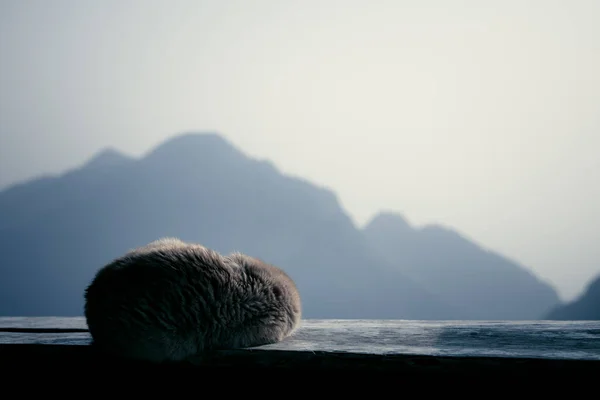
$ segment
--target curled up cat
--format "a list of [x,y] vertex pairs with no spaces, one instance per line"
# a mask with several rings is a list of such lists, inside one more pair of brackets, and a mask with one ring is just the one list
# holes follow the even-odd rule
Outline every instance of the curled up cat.
[[198,244],[187,243],[175,238],[164,238],[130,251],[101,268],[85,291],[85,316],[94,347],[106,353],[127,358],[157,362],[178,361],[213,350],[243,348],[276,343],[291,335],[297,328],[301,319],[301,302],[298,290],[293,280],[282,269],[238,252],[225,256]]

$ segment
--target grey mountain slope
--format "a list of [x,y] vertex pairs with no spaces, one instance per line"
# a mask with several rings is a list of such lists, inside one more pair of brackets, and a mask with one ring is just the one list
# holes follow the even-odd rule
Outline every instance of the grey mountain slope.
[[55,207],[59,207],[67,202],[82,200],[91,193],[90,189],[99,188],[105,178],[109,178],[117,174],[120,169],[135,161],[110,147],[97,153],[80,168],[73,169],[56,176],[44,176],[11,186],[0,192],[0,229],[18,226],[29,221],[35,222],[39,216],[52,211]]
[[113,165],[109,168],[84,168],[53,179],[37,189],[35,196],[24,196],[17,201],[0,192],[1,213],[11,220],[0,227],[0,248],[4,261],[0,269],[0,315],[81,315],[83,307],[83,290],[98,268],[129,249],[164,236],[177,236],[184,240],[199,242],[222,252],[242,251],[281,266],[296,280],[300,289],[306,318],[383,318],[442,319],[457,312],[397,271],[384,267],[384,262],[369,250],[360,231],[355,228],[332,192],[299,179],[283,176],[271,163],[250,159],[216,134],[183,134],[163,143],[141,159]]
[[[476,246],[450,231],[431,226],[418,232],[398,217],[378,219],[385,229],[360,231],[356,228],[341,207],[334,193],[304,180],[282,175],[273,164],[248,157],[216,133],[201,134],[185,133],[167,140],[137,160],[122,156],[110,149],[101,152],[80,168],[63,175],[28,182],[0,192],[0,248],[4,260],[0,267],[0,315],[82,315],[83,290],[97,269],[126,250],[164,236],[175,236],[204,244],[221,252],[242,251],[283,267],[297,282],[301,292],[306,318],[496,319],[503,316],[507,319],[526,317],[555,304],[553,290],[538,282],[522,268],[499,257],[478,250]],[[457,262],[446,263],[449,268],[428,271],[422,266],[439,265],[440,256],[456,261],[469,254],[467,261],[481,266],[479,273],[488,276],[488,281],[507,275],[510,279],[500,279],[496,289],[488,290],[485,285],[466,287],[456,284],[471,276]],[[398,256],[408,257],[418,249],[425,250],[421,263],[398,263]],[[391,246],[392,252],[386,252],[376,246]],[[425,274],[415,274],[414,268],[421,268]]]
[[552,307],[559,303],[559,298],[554,288],[538,279],[525,268],[496,253],[484,249],[452,230],[436,225],[414,228],[400,215],[383,211],[374,217],[363,230],[370,246],[378,254],[391,266],[397,269],[451,305],[463,312],[462,319],[539,319]]
[[600,320],[600,275],[599,275],[590,282],[581,296],[574,301],[564,304],[559,305],[546,314],[545,319],[552,320]]

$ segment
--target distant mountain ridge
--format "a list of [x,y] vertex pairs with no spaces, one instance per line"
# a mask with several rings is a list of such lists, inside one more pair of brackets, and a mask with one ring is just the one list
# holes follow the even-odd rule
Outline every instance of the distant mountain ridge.
[[553,320],[600,320],[600,274],[594,279],[592,280],[586,288],[583,294],[571,302],[557,306],[547,314],[544,319]]
[[399,270],[429,291],[437,294],[448,304],[462,311],[465,319],[536,319],[547,312],[550,306],[558,303],[559,299],[553,288],[542,282],[525,268],[495,253],[483,249],[454,231],[438,225],[430,225],[420,228],[413,228],[404,217],[393,213],[383,212],[375,216],[364,229],[367,240],[376,253],[383,257],[388,264]]
[[[242,251],[283,267],[296,280],[302,296],[305,318],[479,319],[535,319],[558,304],[558,297],[551,287],[537,280],[518,265],[483,252],[468,252],[463,254],[478,254],[470,271],[485,270],[492,275],[505,277],[499,290],[507,298],[471,287],[472,281],[459,274],[450,286],[471,301],[458,302],[439,286],[435,276],[428,281],[414,271],[424,259],[407,268],[406,258],[391,258],[383,248],[390,243],[412,255],[411,246],[422,242],[430,255],[460,253],[456,246],[468,247],[472,245],[451,232],[428,228],[418,232],[388,215],[375,219],[363,230],[357,229],[341,207],[334,192],[304,180],[283,175],[272,163],[248,157],[217,133],[189,132],[174,136],[152,149],[139,159],[130,158],[113,149],[102,150],[81,167],[56,177],[46,177],[10,187],[0,192],[0,250],[3,260],[0,270],[0,315],[82,315],[84,289],[97,269],[125,251],[164,236],[174,236],[203,244],[221,252]],[[373,229],[383,222],[394,228],[388,236],[382,237],[382,229]],[[448,270],[457,266],[449,263]]]

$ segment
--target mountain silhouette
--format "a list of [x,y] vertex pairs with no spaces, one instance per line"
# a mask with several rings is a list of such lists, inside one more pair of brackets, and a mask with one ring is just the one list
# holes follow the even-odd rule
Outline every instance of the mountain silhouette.
[[94,169],[108,168],[122,166],[135,160],[125,155],[113,148],[106,148],[99,152],[94,156],[82,167],[85,169],[89,169],[96,168]]
[[[199,243],[223,253],[240,251],[280,266],[296,281],[302,297],[304,318],[337,318],[454,319],[475,315],[462,304],[450,302],[447,297],[414,278],[373,248],[364,231],[355,227],[332,191],[299,178],[282,174],[272,163],[247,156],[218,134],[190,132],[173,136],[138,159],[129,158],[112,149],[103,150],[82,166],[59,176],[41,178],[10,187],[0,193],[0,249],[3,259],[0,269],[0,315],[82,315],[84,290],[98,269],[131,248],[168,236]],[[543,284],[529,283],[529,276],[519,267],[509,263],[512,279],[499,282],[507,297],[524,285],[531,290],[530,296],[517,296],[507,301],[514,309],[504,313],[510,319],[554,305],[553,291]],[[434,253],[458,244],[451,234],[447,244],[441,236],[430,250]],[[494,257],[478,259],[481,269],[493,274],[498,269]],[[493,299],[482,318],[493,319],[498,314]],[[488,297],[488,293],[473,291],[471,301],[477,303]],[[534,306],[528,303],[541,294]]]
[[548,311],[550,307],[559,303],[559,298],[553,288],[539,280],[523,267],[497,254],[483,249],[454,231],[438,225],[429,225],[419,229],[413,228],[403,216],[388,212],[381,212],[372,219],[364,229],[367,240],[372,249],[383,258],[389,266],[401,272],[448,304],[459,310],[463,319],[538,319]]
[[584,292],[575,300],[571,302],[557,306],[548,313],[546,315],[545,319],[552,320],[600,320],[600,275],[599,275],[589,283]]

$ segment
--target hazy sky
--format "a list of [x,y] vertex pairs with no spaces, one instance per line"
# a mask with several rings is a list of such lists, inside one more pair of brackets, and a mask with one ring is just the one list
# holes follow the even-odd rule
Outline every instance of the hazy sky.
[[565,300],[573,299],[600,270],[600,89],[600,1],[454,0],[325,0],[219,1],[181,0],[0,0],[0,187],[43,173],[58,173],[80,164],[103,147],[111,146],[138,157],[168,137],[181,131],[218,131],[250,155],[273,160],[281,170],[332,188],[357,224],[361,226],[380,209],[400,211],[415,225],[435,222],[450,226],[487,248],[498,251],[534,270],[538,276],[554,285]]

